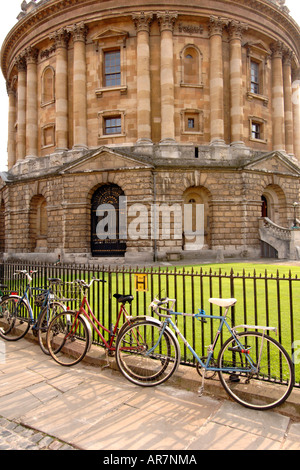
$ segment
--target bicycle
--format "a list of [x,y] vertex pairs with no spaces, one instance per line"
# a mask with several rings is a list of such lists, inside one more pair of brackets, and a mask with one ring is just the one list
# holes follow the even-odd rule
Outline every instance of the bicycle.
[[[198,394],[203,394],[205,378],[213,379],[217,372],[222,385],[231,398],[246,407],[259,410],[270,409],[283,403],[291,393],[294,383],[294,371],[293,364],[288,354],[279,342],[269,336],[270,331],[276,332],[276,328],[253,325],[239,325],[231,328],[226,319],[229,308],[236,303],[237,299],[209,299],[210,303],[226,309],[223,315],[207,315],[203,309],[194,314],[175,312],[173,308],[175,300],[166,298],[161,300],[155,299],[150,304],[154,311],[162,320],[153,318],[144,322],[126,327],[118,338],[116,346],[116,362],[121,372],[129,381],[142,386],[152,386],[160,384],[169,379],[179,366],[180,360],[180,348],[179,343],[172,329],[183,342],[195,358],[197,365],[197,370],[202,377],[202,383]],[[208,348],[208,353],[205,358],[199,357],[172,320],[172,316],[190,317],[206,323],[208,319],[218,319],[220,323],[212,344]],[[217,359],[213,359],[215,348],[224,326],[226,326],[230,336],[220,347]],[[249,328],[263,332],[248,331]],[[238,332],[239,327],[245,331]],[[171,301],[171,307],[166,306]]]
[[[8,295],[4,295],[0,303],[0,336],[7,341],[17,341],[25,336],[31,325],[33,333],[38,339],[39,344],[43,352],[48,355],[49,353],[46,344],[46,335],[48,323],[56,314],[66,310],[66,306],[55,298],[53,291],[54,286],[62,282],[57,278],[48,278],[49,284],[48,290],[38,287],[31,287],[32,277],[37,271],[32,271],[29,273],[25,270],[20,270],[13,274],[16,276],[24,276],[27,280],[27,284],[23,294],[19,295],[15,292]],[[40,307],[39,313],[37,319],[34,318],[33,310],[30,304],[30,300],[33,290],[39,292],[35,299],[35,305]]]
[[[111,325],[109,329],[102,325],[93,312],[87,298],[88,291],[94,282],[107,282],[100,279],[92,278],[89,284],[83,280],[78,280],[74,281],[80,288],[82,292],[82,299],[79,310],[63,312],[55,317],[50,323],[47,334],[47,344],[51,357],[59,364],[65,366],[71,366],[77,364],[83,359],[90,349],[93,341],[92,336],[93,330],[98,335],[107,354],[113,354],[115,349],[114,342],[118,333],[120,320],[123,315],[125,321],[120,330],[120,331],[140,317],[134,317],[130,316],[125,307],[126,303],[131,304],[134,298],[132,295],[113,294],[117,301],[121,304],[115,325]],[[109,334],[109,340],[105,339],[104,334]]]

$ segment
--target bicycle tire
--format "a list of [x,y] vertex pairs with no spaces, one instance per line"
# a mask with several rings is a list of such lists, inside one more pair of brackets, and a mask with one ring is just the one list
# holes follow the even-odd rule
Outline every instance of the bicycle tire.
[[16,341],[24,337],[27,333],[30,327],[31,321],[30,313],[29,308],[26,303],[22,300],[15,296],[9,296],[0,301],[0,336],[7,341]]
[[77,312],[71,311],[66,311],[55,316],[50,323],[47,332],[47,348],[52,358],[59,364],[65,366],[71,366],[80,362],[86,354],[90,346],[91,342],[90,333],[85,321]]
[[[235,401],[248,408],[259,410],[265,410],[273,408],[283,403],[289,397],[294,385],[294,368],[291,359],[286,351],[281,344],[269,336],[253,331],[237,334],[237,338],[243,346],[243,349],[239,348],[237,343],[234,338],[229,338],[222,346],[218,356],[218,368],[232,367],[232,372],[218,371],[220,380],[225,390]],[[259,370],[255,374],[250,371],[249,358],[253,361],[256,366],[261,351],[261,357]],[[240,368],[249,369],[249,372],[242,372],[238,370]]]
[[47,355],[50,355],[47,345],[47,334],[48,326],[52,320],[57,314],[62,313],[66,310],[66,306],[58,301],[50,303],[49,307],[45,306],[38,318],[36,326],[38,341],[42,351]]
[[123,333],[118,336],[116,344],[116,361],[120,371],[130,382],[145,387],[155,386],[164,382],[170,378],[177,368],[180,362],[180,348],[178,342],[175,337],[169,329],[165,330],[158,345],[150,355],[146,353],[157,343],[161,333],[161,324],[148,321],[136,322],[124,329]]

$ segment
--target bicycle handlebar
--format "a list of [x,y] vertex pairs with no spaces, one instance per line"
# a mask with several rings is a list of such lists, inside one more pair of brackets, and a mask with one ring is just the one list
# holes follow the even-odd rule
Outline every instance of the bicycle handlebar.
[[93,277],[90,282],[89,284],[84,280],[82,280],[78,279],[74,281],[81,285],[81,287],[86,288],[84,289],[89,289],[91,286],[93,282],[108,282],[106,281],[101,279],[97,279]]
[[[154,298],[152,302],[150,303],[150,307],[152,307],[155,313],[160,317],[169,317],[172,315],[165,314],[158,312],[158,309],[163,310],[167,312],[174,312],[173,307],[176,301],[176,299],[165,298],[161,299]],[[162,306],[165,305],[169,303],[170,302],[172,302],[172,305],[168,308]]]
[[38,272],[39,271],[30,271],[30,273],[29,273],[25,270],[17,270],[14,274],[14,276],[21,275],[23,275],[27,277],[29,283],[31,283],[32,279],[32,276],[31,278],[30,274],[34,274]]

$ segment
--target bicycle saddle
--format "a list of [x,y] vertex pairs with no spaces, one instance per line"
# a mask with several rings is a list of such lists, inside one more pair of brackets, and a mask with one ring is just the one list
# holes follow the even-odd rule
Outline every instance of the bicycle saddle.
[[117,294],[112,295],[117,299],[118,302],[123,303],[127,303],[125,302],[131,303],[134,298],[132,295],[127,295]]
[[210,297],[209,302],[214,304],[220,307],[224,307],[227,308],[234,305],[237,301],[237,299],[233,298],[226,299],[218,298],[211,298]]

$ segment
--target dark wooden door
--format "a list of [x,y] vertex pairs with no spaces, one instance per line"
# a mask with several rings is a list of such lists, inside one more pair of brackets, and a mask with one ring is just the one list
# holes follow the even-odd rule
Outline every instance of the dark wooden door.
[[108,184],[102,186],[97,189],[92,198],[91,219],[91,246],[92,256],[97,257],[121,257],[125,255],[126,249],[126,240],[120,240],[120,210],[119,197],[125,194],[119,186],[112,184]]

